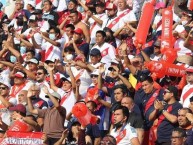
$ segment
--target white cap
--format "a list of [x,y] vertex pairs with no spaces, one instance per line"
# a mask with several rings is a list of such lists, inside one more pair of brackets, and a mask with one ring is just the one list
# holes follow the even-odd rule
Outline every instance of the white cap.
[[2,84],[8,87],[9,88],[11,88],[10,79],[9,78],[4,76],[0,76],[0,84]]
[[39,63],[37,59],[33,58],[29,60],[28,59],[27,63],[31,62],[35,64],[38,64]]
[[31,0],[29,0],[28,4],[29,4],[33,7],[34,7],[35,9],[36,5],[35,1]]
[[99,75],[99,69],[95,69],[91,74],[92,75]]

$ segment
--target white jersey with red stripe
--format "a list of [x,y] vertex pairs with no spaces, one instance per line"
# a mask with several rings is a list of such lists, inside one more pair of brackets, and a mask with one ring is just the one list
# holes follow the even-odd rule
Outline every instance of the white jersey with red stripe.
[[66,92],[60,88],[58,88],[57,91],[57,93],[61,95],[61,99],[62,101],[63,97],[67,97],[63,103],[62,102],[61,106],[65,107],[66,111],[66,117],[72,110],[72,108],[76,102],[76,98],[74,93],[71,89],[71,92],[69,96],[68,96]]
[[40,30],[40,27],[35,27],[37,28],[29,28],[23,33],[22,33],[29,41],[29,42],[33,44],[32,41],[32,37],[31,39],[30,33],[34,33],[34,38],[37,44],[40,45],[42,44],[42,41],[43,39],[40,33],[39,34]]
[[55,46],[47,41],[44,43],[43,42],[41,47],[43,51],[44,49],[45,51],[45,60],[54,60],[56,59],[61,60],[62,58],[62,48],[64,44],[65,40],[64,41],[64,37],[63,37],[60,39],[54,41],[60,43],[60,47],[56,46]]
[[179,56],[186,55],[191,55],[192,57],[192,51],[189,49],[185,47],[184,46],[184,40],[181,38],[180,38],[176,40],[174,44],[174,49],[178,50],[177,51],[177,55]]
[[97,46],[99,45],[93,46],[92,50],[94,48],[95,48],[99,49],[101,53],[102,58],[101,61],[101,62],[105,63],[109,65],[110,64],[112,60],[116,58],[115,54],[116,54],[115,48],[110,44],[106,42],[101,46]]
[[[90,44],[95,44],[96,33],[98,30],[102,30],[104,28],[96,22],[93,18],[91,18],[89,19],[90,27],[90,32],[91,36],[90,34],[91,38]],[[100,14],[93,15],[95,16],[95,17],[103,21],[107,19],[109,17],[104,13]]]
[[[115,21],[117,17],[118,16],[115,17],[112,19],[108,17],[108,18],[103,21],[103,23],[102,28],[107,27],[109,28],[114,32],[120,28],[119,25],[120,25],[119,22],[117,22]],[[113,26],[111,29],[110,26],[112,22]]]
[[111,133],[110,131],[110,135],[111,135],[116,139],[117,143],[117,145],[131,145],[131,141],[133,138],[137,138],[137,134],[135,128],[131,127],[128,123],[122,130],[123,131],[115,131],[115,129],[112,129]]
[[190,101],[190,99],[193,95],[193,91],[190,91],[190,93],[186,93],[191,89],[193,90],[193,84],[188,84],[183,88],[182,93],[180,98],[180,102],[183,106],[184,107],[189,107]]
[[[10,90],[10,94],[12,94],[12,92],[16,92],[14,97],[15,97],[17,101],[17,105],[19,103],[18,98],[18,94],[23,90],[24,90],[28,91],[29,89],[33,84],[33,82],[31,81],[27,81],[25,85],[25,86],[20,89],[18,88],[20,87],[16,87],[12,86]],[[15,90],[14,91],[14,89],[15,89]],[[19,90],[19,91],[18,92],[18,90]]]
[[130,22],[137,21],[136,17],[133,11],[131,10],[129,11],[128,9],[124,9],[126,10],[120,11],[117,12],[117,16],[119,16],[124,13],[128,13],[122,17],[121,18],[119,22],[119,27],[123,27],[125,24],[126,23]]

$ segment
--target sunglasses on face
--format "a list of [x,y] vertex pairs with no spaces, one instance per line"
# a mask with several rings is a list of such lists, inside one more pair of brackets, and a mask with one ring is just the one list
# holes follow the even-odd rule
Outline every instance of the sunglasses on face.
[[0,90],[6,90],[8,88],[6,87],[0,87]]
[[44,73],[39,72],[38,71],[36,75],[42,75]]
[[91,78],[97,78],[99,76],[97,75],[91,75]]

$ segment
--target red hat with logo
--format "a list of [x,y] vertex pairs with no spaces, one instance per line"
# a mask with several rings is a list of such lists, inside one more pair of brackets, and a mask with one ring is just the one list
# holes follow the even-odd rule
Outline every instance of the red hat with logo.
[[80,28],[78,28],[73,31],[73,32],[77,34],[82,35],[83,34],[83,30]]
[[106,10],[117,10],[117,6],[114,4],[110,2],[107,2],[106,5]]

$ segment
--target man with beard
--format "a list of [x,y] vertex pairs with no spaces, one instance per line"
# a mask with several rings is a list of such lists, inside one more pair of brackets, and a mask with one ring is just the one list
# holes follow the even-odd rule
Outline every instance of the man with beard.
[[116,140],[117,145],[140,145],[137,135],[136,130],[128,124],[127,125],[127,121],[129,117],[129,111],[127,107],[123,106],[120,106],[116,108],[114,114],[114,127],[112,131],[110,133]]
[[163,97],[164,101],[163,101],[156,99],[154,102],[154,109],[149,116],[149,120],[153,120],[157,118],[158,118],[157,138],[156,145],[170,145],[171,143],[170,137],[172,134],[172,130],[176,127],[178,126],[177,117],[178,110],[182,108],[182,105],[177,101],[178,99],[178,90],[176,87],[172,86],[168,86],[165,90],[164,92],[164,96]]
[[84,41],[83,38],[83,30],[80,28],[78,28],[74,30],[73,39],[68,43],[71,43],[73,45],[73,49],[74,48],[77,55],[84,54],[85,58],[87,58],[89,50],[89,44]]

